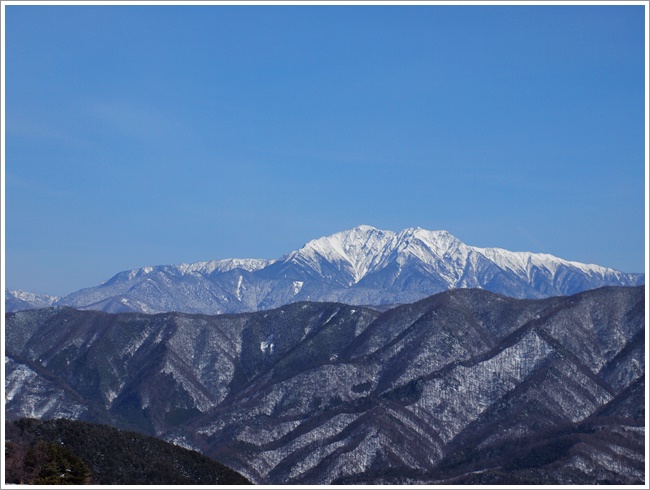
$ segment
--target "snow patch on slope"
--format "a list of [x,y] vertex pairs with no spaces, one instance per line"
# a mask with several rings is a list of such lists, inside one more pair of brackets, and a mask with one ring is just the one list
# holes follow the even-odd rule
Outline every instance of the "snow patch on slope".
[[274,350],[274,345],[273,341],[274,337],[272,333],[266,340],[261,342],[260,344],[260,348],[262,352],[266,354],[267,353],[272,354]]

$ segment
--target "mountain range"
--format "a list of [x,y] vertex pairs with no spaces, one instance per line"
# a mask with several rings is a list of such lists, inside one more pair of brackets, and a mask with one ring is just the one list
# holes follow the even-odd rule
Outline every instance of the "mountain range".
[[6,312],[48,306],[65,306],[110,312],[132,312],[155,313],[171,311],[208,314],[249,312],[273,308],[299,301],[326,301],[358,305],[385,305],[409,303],[448,289],[463,288],[479,288],[517,298],[541,298],[570,294],[605,286],[636,286],[644,283],[644,274],[624,273],[603,267],[564,260],[550,255],[468,246],[446,231],[429,231],[419,228],[409,228],[396,233],[364,225],[314,240],[276,260],[252,259],[229,259],[187,264],[147,267],[121,272],[98,286],[83,289],[61,298],[18,291],[5,291]]
[[[266,311],[212,316],[172,312],[155,314],[106,312],[57,307],[7,313],[5,333],[5,408],[8,419],[24,417],[78,419],[146,433],[204,453],[259,484],[602,484],[643,484],[645,472],[645,287],[603,287],[574,295],[537,299],[517,299],[478,289],[454,289],[382,312],[366,307],[327,302],[296,302]],[[376,261],[338,262],[313,253],[318,241],[257,271],[290,276],[296,264],[318,276],[365,280],[384,257],[378,251]],[[379,251],[383,233],[364,230],[377,241],[362,246]],[[455,241],[447,235],[413,230],[413,243],[419,235]],[[413,257],[399,254],[387,263],[412,266],[396,259]],[[248,270],[234,267],[234,280]],[[367,257],[349,250],[346,256]]]

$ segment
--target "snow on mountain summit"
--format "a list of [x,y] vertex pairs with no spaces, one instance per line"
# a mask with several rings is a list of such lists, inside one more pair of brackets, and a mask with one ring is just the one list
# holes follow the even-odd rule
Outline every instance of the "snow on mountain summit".
[[600,277],[604,277],[609,274],[615,275],[620,273],[612,269],[593,264],[586,264],[562,259],[549,254],[525,252],[513,252],[498,248],[483,248],[473,247],[473,249],[482,254],[504,269],[512,270],[522,277],[530,278],[531,272],[536,269],[545,271],[547,275],[551,276],[555,274],[560,267],[565,267],[577,269],[587,274],[596,275]]
[[51,306],[61,298],[49,295],[18,290],[9,290],[5,289],[5,305],[6,311],[13,311],[37,308],[43,308]]
[[285,261],[299,261],[310,267],[315,271],[322,272],[321,261],[325,261],[330,264],[337,264],[341,270],[349,274],[352,283],[356,283],[374,267],[384,259],[388,247],[394,243],[396,234],[391,231],[379,230],[366,224],[355,228],[339,232],[332,235],[312,240],[300,249],[285,256]]
[[[630,280],[625,274],[602,267],[563,260],[548,254],[524,252],[513,252],[496,248],[482,248],[469,246],[445,230],[430,231],[419,227],[407,228],[398,232],[383,230],[367,225],[360,226],[309,241],[301,248],[282,257],[277,262],[277,269],[287,277],[289,270],[295,280],[301,274],[295,272],[300,270],[304,277],[322,277],[335,284],[347,287],[352,287],[371,275],[403,274],[406,268],[435,278],[434,282],[447,288],[464,287],[485,287],[484,281],[508,283],[508,287],[502,284],[500,292],[508,293],[508,288],[517,284],[518,292],[514,294],[520,297],[537,296],[534,292],[525,293],[528,283],[543,276],[551,283],[538,295],[567,294],[570,288],[563,288],[562,282],[554,286],[554,275],[561,270],[569,270],[576,274],[586,275],[595,280],[594,287],[620,282],[627,285],[636,284],[637,280]],[[588,281],[574,278],[574,282],[581,283],[587,288]],[[375,277],[373,284],[381,283]]]
[[408,228],[398,232],[382,230],[366,225],[361,226],[340,232],[308,242],[305,246],[283,258],[286,262],[293,261],[309,267],[318,272],[322,272],[323,268],[322,262],[338,265],[339,270],[349,273],[351,285],[357,283],[366,276],[388,267],[392,261],[402,264],[411,258],[430,266],[435,266],[444,260],[465,260],[471,248],[466,246],[462,242],[445,230],[431,231],[418,227]]
[[274,260],[260,259],[238,259],[234,258],[230,259],[215,260],[204,262],[200,262],[189,264],[182,264],[177,267],[183,268],[185,273],[191,273],[210,274],[216,271],[219,272],[226,272],[235,269],[240,269],[252,272],[263,268],[274,262]]
[[[275,260],[255,259],[226,259],[175,265],[150,266],[119,273],[98,286],[78,291],[58,300],[53,304],[108,311],[136,311],[147,312],[178,311],[209,314],[242,312],[273,308],[296,301],[331,301],[362,305],[407,303],[451,288],[479,288],[517,298],[539,298],[571,294],[604,286],[633,286],[644,284],[644,274],[628,274],[596,265],[567,261],[548,254],[509,251],[497,248],[482,248],[469,246],[445,230],[430,231],[419,227],[408,228],[397,232],[362,225],[309,241],[302,247]],[[15,299],[18,308],[24,304]]]
[[409,256],[430,264],[459,254],[465,258],[470,248],[445,230],[431,231],[420,228],[408,228],[398,232],[382,230],[366,225],[361,226],[310,241],[300,249],[285,256],[280,260],[299,262],[320,273],[323,268],[321,262],[325,261],[329,264],[337,264],[340,270],[349,274],[352,284],[356,284],[367,275],[385,268],[393,258]]

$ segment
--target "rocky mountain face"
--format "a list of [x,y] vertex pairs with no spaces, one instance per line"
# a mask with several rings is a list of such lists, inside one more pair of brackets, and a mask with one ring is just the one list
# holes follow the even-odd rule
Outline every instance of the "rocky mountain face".
[[430,484],[435,483],[528,484],[644,483],[645,287],[608,287],[569,296],[534,300],[515,299],[476,289],[456,289],[382,312],[354,305],[301,302],[254,313],[212,316],[171,313],[151,315],[132,313],[113,314],[60,307],[11,313],[6,315],[6,417],[73,418],[133,429],[203,452],[259,484]]
[[[249,312],[278,307],[287,303],[303,301],[326,301],[360,305],[377,305],[409,303],[439,292],[456,288],[479,288],[518,298],[541,298],[559,295],[567,295],[604,286],[636,286],[644,283],[644,274],[627,274],[598,266],[566,261],[549,255],[472,247],[466,245],[446,231],[429,231],[418,228],[405,229],[398,233],[380,230],[366,225],[311,241],[299,250],[291,252],[276,260],[246,259],[231,259],[172,266],[147,267],[120,273],[99,286],[80,290],[50,304],[113,312],[135,312],[154,313],[170,311],[210,314]],[[29,304],[7,303],[7,311],[26,310]],[[41,307],[49,305],[32,303],[31,307]]]

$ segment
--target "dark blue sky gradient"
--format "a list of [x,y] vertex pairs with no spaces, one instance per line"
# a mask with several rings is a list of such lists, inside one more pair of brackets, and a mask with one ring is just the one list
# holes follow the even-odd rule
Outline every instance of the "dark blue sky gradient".
[[59,295],[97,284],[122,270],[144,266],[236,257],[276,258],[309,240],[364,223],[395,231],[412,226],[447,230],[468,244],[547,253],[630,272],[644,271],[644,122],[644,8],[638,6],[6,6],[6,286]]

